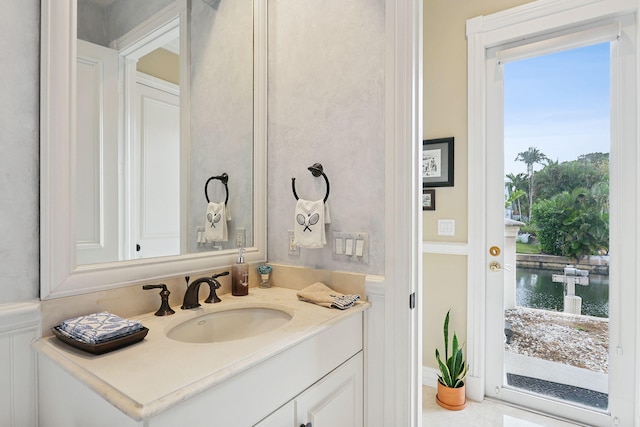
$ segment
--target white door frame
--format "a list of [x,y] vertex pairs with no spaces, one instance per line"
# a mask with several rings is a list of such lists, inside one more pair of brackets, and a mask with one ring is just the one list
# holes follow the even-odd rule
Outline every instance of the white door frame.
[[[488,169],[487,106],[487,79],[485,63],[487,49],[537,35],[555,32],[610,17],[637,12],[640,5],[636,0],[540,0],[488,16],[481,16],[467,21],[468,54],[468,142],[469,159],[477,159],[469,164],[469,206],[474,208],[469,213],[468,303],[467,347],[471,370],[467,379],[468,396],[476,401],[485,398],[486,364],[486,291],[489,239],[486,232],[488,195],[485,177]],[[618,262],[616,277],[611,278],[613,283],[637,283],[638,252],[635,245],[624,245],[614,240],[623,233],[639,238],[638,220],[639,184],[636,170],[638,162],[637,107],[637,51],[634,58],[629,59],[622,55],[619,64],[613,64],[612,84],[631,92],[630,99],[612,99],[612,150],[611,159],[612,205],[614,198],[621,208],[611,215],[611,247],[620,249],[617,261],[612,258],[612,264]],[[636,362],[637,320],[634,311],[640,305],[639,294],[631,285],[611,295],[610,313],[626,313],[624,320],[611,316],[611,325],[620,331],[611,338],[610,367],[627,372],[626,378],[610,390],[611,422],[616,421],[621,425],[634,425],[633,418],[640,419],[635,397],[639,392],[639,375]],[[624,144],[625,154],[621,155],[615,144],[616,137]],[[632,44],[638,45],[638,35],[632,34]],[[635,185],[620,185],[621,181]],[[627,392],[627,397],[622,396],[621,391]]]
[[[421,250],[422,232],[420,194],[421,183],[420,172],[422,129],[422,26],[423,16],[421,0],[385,0],[385,183],[385,303],[384,358],[382,402],[384,409],[383,419],[367,419],[367,426],[422,426],[421,364],[422,356],[422,327],[420,283],[422,275],[421,268],[422,261]],[[416,309],[409,309],[409,303],[411,293],[415,293]]]

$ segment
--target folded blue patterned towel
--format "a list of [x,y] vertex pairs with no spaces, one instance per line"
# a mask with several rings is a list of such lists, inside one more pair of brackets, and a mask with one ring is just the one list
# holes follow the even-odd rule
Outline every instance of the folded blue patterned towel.
[[82,316],[63,321],[58,328],[60,331],[73,338],[91,344],[95,344],[104,342],[130,334],[139,330],[143,327],[141,323],[137,321],[131,321],[105,311],[103,312]]

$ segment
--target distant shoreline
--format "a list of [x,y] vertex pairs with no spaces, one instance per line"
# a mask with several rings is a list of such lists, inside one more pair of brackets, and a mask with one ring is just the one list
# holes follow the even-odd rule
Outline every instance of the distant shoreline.
[[593,274],[609,276],[609,255],[584,257],[576,267],[574,260],[565,257],[540,254],[516,254],[516,267],[529,268],[554,271],[562,271],[567,264],[574,265],[576,268],[586,270]]

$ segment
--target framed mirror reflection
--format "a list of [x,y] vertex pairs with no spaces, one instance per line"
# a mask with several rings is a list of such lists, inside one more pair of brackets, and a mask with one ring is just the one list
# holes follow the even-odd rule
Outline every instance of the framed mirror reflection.
[[[76,209],[77,265],[221,250],[253,245],[253,2],[249,0],[229,2],[206,0],[179,1],[163,0],[77,0],[77,50]],[[214,235],[215,241],[205,233],[207,204],[203,188],[207,178],[229,172],[230,196],[226,205],[225,235]],[[211,201],[218,204],[224,200],[224,189],[210,186]],[[180,12],[186,17],[181,23]]]
[[[266,249],[265,155],[266,145],[266,5],[265,1],[237,0],[230,2],[215,0],[80,0],[69,2],[44,0],[42,26],[42,108],[41,206],[43,298],[91,291],[96,288],[115,287],[149,276],[149,266],[155,265],[154,278],[232,264],[238,246],[247,247],[247,261],[264,260]],[[208,185],[208,197],[212,203],[226,203],[226,236],[208,240],[204,234],[209,205],[204,187],[209,178],[228,173],[228,186]]]

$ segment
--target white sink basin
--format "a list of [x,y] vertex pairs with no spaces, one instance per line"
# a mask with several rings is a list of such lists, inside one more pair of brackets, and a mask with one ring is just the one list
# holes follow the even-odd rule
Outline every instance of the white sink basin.
[[270,308],[253,307],[234,309],[207,314],[185,321],[170,329],[166,334],[168,338],[182,342],[195,343],[210,343],[237,340],[262,334],[278,328],[289,322],[292,317],[288,312]]

